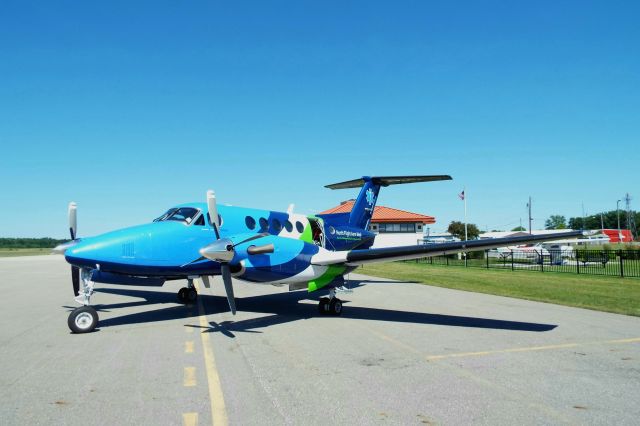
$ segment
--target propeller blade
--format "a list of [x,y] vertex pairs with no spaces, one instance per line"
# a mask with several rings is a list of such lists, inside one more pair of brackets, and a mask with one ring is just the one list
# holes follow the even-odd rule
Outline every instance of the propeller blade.
[[70,202],[68,207],[68,211],[69,227],[71,239],[74,240],[76,239],[77,231],[77,204],[74,202]]
[[225,289],[230,309],[233,315],[237,314],[236,313],[236,308],[233,288],[232,283],[232,279],[229,264],[223,263],[221,266],[221,271]]
[[250,241],[264,237],[270,235],[267,233],[261,233],[254,235],[244,240],[234,244],[234,247],[239,246],[237,245],[243,244]]
[[205,275],[201,276],[201,279],[205,288],[210,288],[210,283],[209,276]]
[[208,208],[209,220],[213,227],[216,234],[216,238],[218,239],[220,238],[219,231],[219,219],[217,207],[217,203],[214,190],[207,190],[207,204]]
[[73,286],[74,295],[77,296],[79,295],[79,288],[80,272],[78,267],[72,266],[71,269],[72,284]]

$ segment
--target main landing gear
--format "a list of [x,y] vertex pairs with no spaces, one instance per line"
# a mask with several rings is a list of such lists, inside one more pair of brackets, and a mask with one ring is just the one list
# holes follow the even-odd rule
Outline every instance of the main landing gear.
[[188,304],[192,304],[196,302],[198,295],[193,283],[193,278],[188,278],[188,282],[187,287],[182,287],[178,292],[178,300],[182,303]]
[[332,288],[329,293],[329,297],[324,297],[320,298],[318,307],[320,314],[325,315],[332,315],[337,316],[341,315],[343,306],[342,301],[335,296],[335,289]]
[[73,333],[87,333],[92,331],[96,328],[99,319],[97,312],[93,307],[89,306],[90,302],[90,298],[93,292],[94,284],[91,280],[91,271],[88,269],[81,269],[80,272],[80,285],[79,293],[75,300],[84,305],[73,310],[68,317],[68,326]]

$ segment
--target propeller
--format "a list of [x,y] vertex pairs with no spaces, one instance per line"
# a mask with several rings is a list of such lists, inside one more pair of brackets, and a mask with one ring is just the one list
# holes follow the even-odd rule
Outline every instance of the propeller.
[[[230,265],[236,254],[234,247],[268,235],[268,233],[259,233],[246,238],[239,242],[235,242],[229,238],[221,238],[219,229],[220,225],[216,197],[213,190],[207,190],[207,201],[209,220],[215,232],[216,240],[211,244],[204,247],[199,251],[202,257],[218,262],[221,266],[221,273],[230,309],[234,316],[236,313],[236,307]],[[258,254],[273,253],[274,249],[273,244],[267,244],[260,246],[251,246],[247,249],[249,254]]]
[[[70,202],[68,208],[69,229],[72,242],[76,240],[77,232],[77,204],[74,202]],[[71,274],[73,290],[74,294],[76,297],[79,295],[80,273],[79,268],[75,266],[71,266]]]
[[207,201],[209,221],[213,227],[216,237],[216,241],[212,244],[205,247],[200,250],[200,254],[204,257],[221,263],[221,273],[230,309],[234,316],[236,313],[236,307],[229,262],[232,260],[235,254],[233,242],[229,239],[220,239],[219,227],[220,225],[215,193],[213,190],[207,190]]

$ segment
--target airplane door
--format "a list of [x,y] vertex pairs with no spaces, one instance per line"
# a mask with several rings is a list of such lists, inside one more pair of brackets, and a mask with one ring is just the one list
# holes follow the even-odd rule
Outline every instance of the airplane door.
[[325,247],[325,238],[323,230],[324,227],[321,219],[313,218],[308,218],[310,223],[312,232],[312,238],[315,244],[321,247]]

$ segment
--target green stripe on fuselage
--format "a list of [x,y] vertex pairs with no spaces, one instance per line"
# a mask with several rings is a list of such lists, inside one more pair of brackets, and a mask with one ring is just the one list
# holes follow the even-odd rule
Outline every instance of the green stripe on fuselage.
[[308,282],[308,292],[315,291],[325,286],[334,280],[338,276],[343,274],[347,268],[343,265],[330,265],[325,273],[316,279]]

